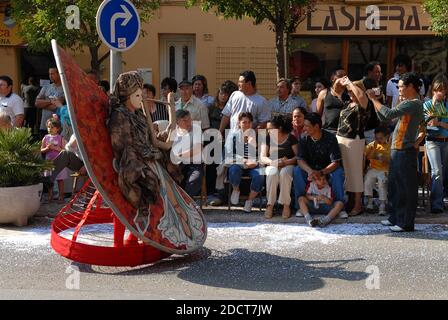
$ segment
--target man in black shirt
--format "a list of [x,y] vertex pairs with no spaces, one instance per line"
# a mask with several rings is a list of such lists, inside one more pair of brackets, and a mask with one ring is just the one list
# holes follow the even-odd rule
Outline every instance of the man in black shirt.
[[[344,202],[344,172],[340,165],[342,157],[336,137],[328,131],[322,129],[322,122],[319,113],[310,113],[305,116],[304,130],[309,134],[300,140],[299,151],[297,158],[298,160],[298,166],[294,168],[294,180],[295,201],[301,196],[305,195],[305,191],[307,182],[313,180],[317,172],[330,176],[332,188],[335,196],[335,201],[340,201]],[[340,216],[346,217],[346,212],[341,212]]]

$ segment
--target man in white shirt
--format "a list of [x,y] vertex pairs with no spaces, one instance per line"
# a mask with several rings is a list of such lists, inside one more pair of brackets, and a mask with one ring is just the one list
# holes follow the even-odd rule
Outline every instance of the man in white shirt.
[[182,188],[191,196],[196,196],[200,194],[201,188],[201,181],[203,174],[203,167],[201,163],[202,147],[202,131],[200,127],[194,124],[193,125],[191,114],[188,110],[181,109],[176,112],[177,127],[173,133],[174,140],[170,156],[171,160],[174,164],[179,165],[183,175],[183,180],[181,184]]
[[[394,108],[400,103],[399,96],[398,83],[402,74],[407,73],[412,71],[412,61],[410,57],[404,54],[400,54],[395,57],[394,62],[395,69],[396,73],[394,75],[387,83],[386,91],[387,99],[387,106]],[[425,88],[422,80],[422,85],[420,88],[420,94],[422,100],[425,93]]]
[[250,112],[254,119],[253,124],[254,128],[262,129],[266,128],[267,122],[271,120],[271,112],[267,100],[256,92],[256,78],[254,72],[250,71],[245,71],[240,74],[238,82],[239,91],[233,92],[222,112],[222,118],[220,126],[220,131],[223,135],[225,129],[230,121],[230,129],[236,129],[238,126],[238,117],[241,112]]
[[10,116],[11,120],[11,124],[15,127],[22,127],[24,120],[24,104],[22,98],[16,94],[12,92],[13,83],[12,79],[8,76],[2,75],[0,78],[0,105],[1,111],[5,113]]
[[47,127],[46,123],[49,118],[51,118],[53,113],[55,113],[57,108],[62,106],[65,100],[61,80],[57,68],[51,67],[49,70],[49,77],[52,82],[51,84],[42,88],[36,99],[36,103],[35,104],[37,108],[42,109],[42,114],[40,126],[40,132],[43,137],[47,132]]
[[191,117],[192,121],[199,121],[201,126],[202,130],[208,129],[210,127],[210,123],[208,114],[208,110],[200,100],[193,95],[193,90],[191,81],[183,80],[179,85],[179,89],[181,98],[177,101],[175,106],[176,110],[186,110],[190,112]]

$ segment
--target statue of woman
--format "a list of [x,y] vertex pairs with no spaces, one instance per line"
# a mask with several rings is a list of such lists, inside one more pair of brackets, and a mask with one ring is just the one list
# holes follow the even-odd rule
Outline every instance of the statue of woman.
[[[136,215],[134,221],[139,232],[143,234],[155,227],[160,231],[163,237],[177,247],[195,247],[204,242],[206,233],[202,214],[195,203],[174,181],[167,172],[166,159],[161,150],[167,150],[171,149],[171,143],[158,140],[150,116],[144,112],[142,94],[143,80],[137,72],[128,72],[120,75],[116,81],[111,99],[111,113],[109,121],[109,127],[114,157],[114,166],[118,173],[118,184],[124,196],[136,210]],[[168,95],[170,121],[168,129],[168,137],[166,141],[170,141],[170,136],[175,127],[174,95]]]

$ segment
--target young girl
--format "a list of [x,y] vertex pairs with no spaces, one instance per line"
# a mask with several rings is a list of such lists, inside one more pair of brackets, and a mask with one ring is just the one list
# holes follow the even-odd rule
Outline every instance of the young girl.
[[[60,133],[62,129],[61,122],[55,118],[50,118],[47,122],[47,126],[48,134],[43,138],[41,148],[41,153],[45,154],[45,160],[54,160],[65,147],[66,142]],[[58,183],[59,196],[58,203],[64,203],[64,180],[68,178],[68,172],[66,168],[58,174],[56,179]],[[53,198],[53,190],[51,187],[48,192],[49,196],[48,201],[51,202]],[[45,172],[44,175],[46,176],[50,176],[52,172]]]

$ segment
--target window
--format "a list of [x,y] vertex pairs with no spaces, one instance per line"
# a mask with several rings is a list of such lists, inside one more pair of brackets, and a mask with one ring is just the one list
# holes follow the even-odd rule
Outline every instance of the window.
[[435,75],[438,73],[447,71],[448,57],[448,40],[434,37],[424,38],[417,38],[401,38],[397,39],[397,47],[396,54],[406,54],[412,58],[414,71],[421,73],[425,86],[426,91]]
[[372,61],[376,61],[380,62],[383,75],[382,84],[385,85],[388,79],[386,79],[387,67],[388,45],[388,39],[371,39],[373,38],[363,39],[360,38],[356,39],[350,39],[349,42],[348,75],[350,79],[355,80],[363,79],[364,73],[364,68],[366,64]]
[[188,78],[189,71],[188,73],[189,67],[188,50],[188,46],[184,46],[182,50],[182,59],[184,67],[183,68],[183,72],[182,79],[184,80],[188,80],[189,76]]
[[171,78],[175,78],[175,48],[174,46],[170,46],[169,51],[169,77]]

